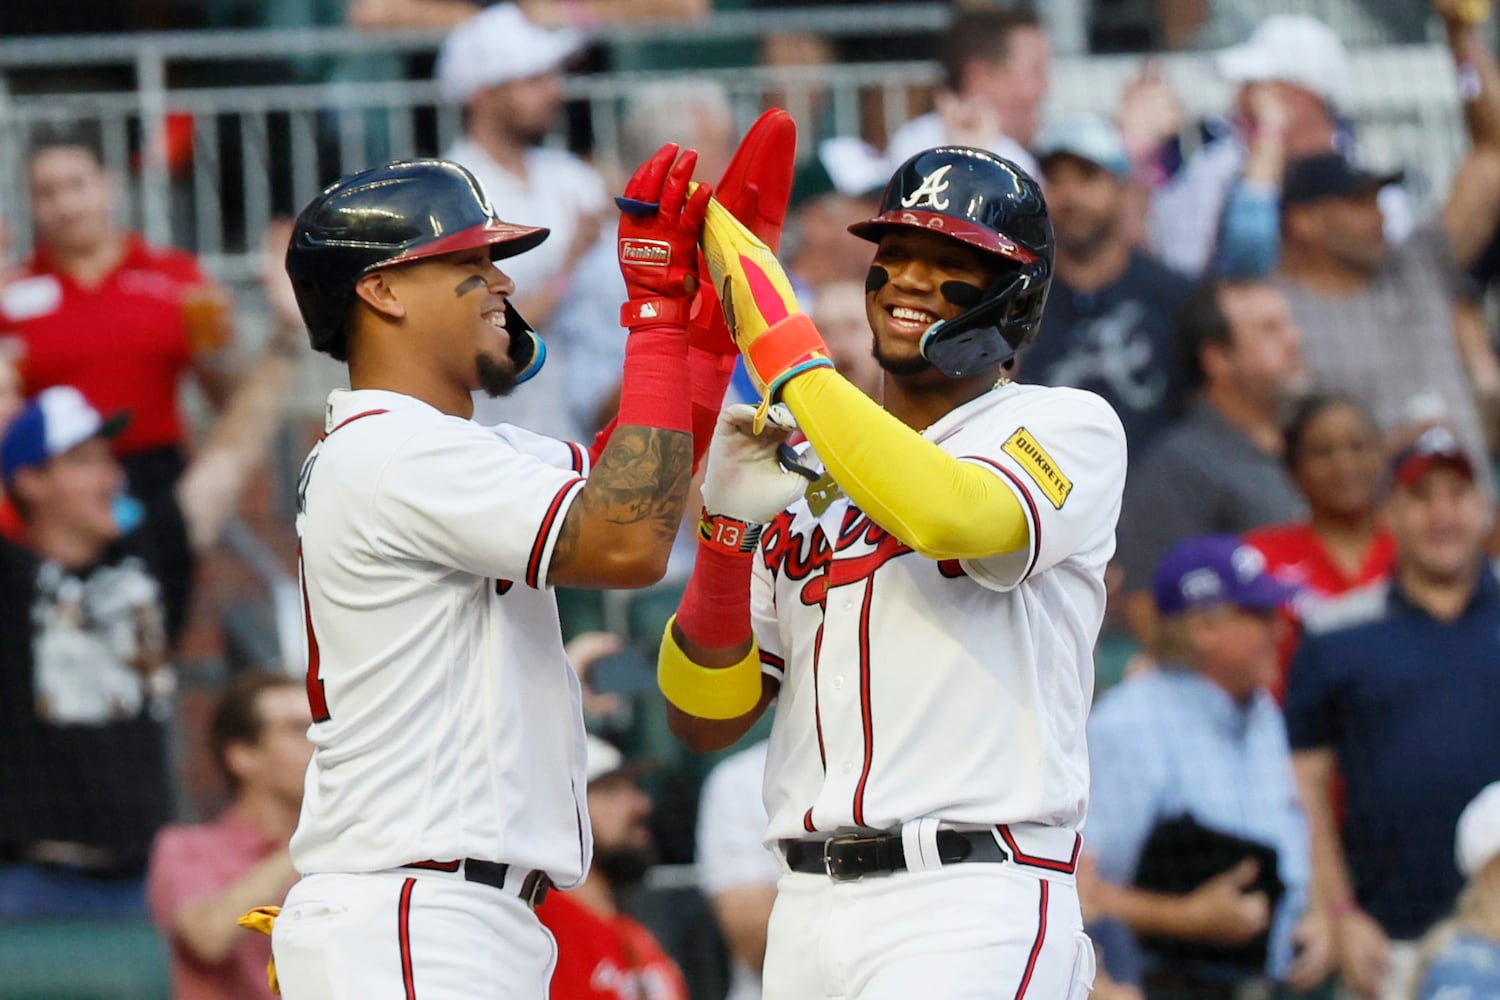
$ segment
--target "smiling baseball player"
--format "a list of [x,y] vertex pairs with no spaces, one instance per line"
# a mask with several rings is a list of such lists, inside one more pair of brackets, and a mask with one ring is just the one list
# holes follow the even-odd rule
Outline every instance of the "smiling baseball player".
[[697,750],[735,741],[775,701],[765,781],[769,842],[785,865],[771,921],[765,967],[767,997],[1082,999],[1093,983],[1093,950],[1082,930],[1074,877],[1089,794],[1084,726],[1093,690],[1092,648],[1105,610],[1104,570],[1112,550],[1126,465],[1120,420],[1101,398],[1081,390],[1014,384],[1004,374],[1015,354],[1035,336],[1053,266],[1051,228],[1039,186],[1014,164],[979,149],[943,146],[911,157],[891,178],[878,215],[850,230],[877,244],[865,296],[875,354],[885,372],[883,409],[833,371],[816,329],[801,313],[776,259],[711,203],[703,240],[710,268],[749,369],[768,400],[786,404],[809,441],[799,458],[817,481],[801,480],[776,463],[778,431],[754,437],[758,416],[727,410],[709,454],[698,560],[676,617],[665,634],[658,673],[676,733]]
[[[640,587],[661,576],[681,513],[692,461],[687,317],[707,189],[687,193],[696,155],[668,145],[639,169],[625,190],[633,211],[621,221],[621,265],[631,297],[621,320],[629,331],[618,421],[592,452],[507,425],[486,428],[471,421],[473,389],[502,394],[541,368],[543,345],[509,302],[516,286],[494,263],[537,245],[548,231],[500,221],[466,169],[444,160],[400,161],[346,177],[315,198],[297,220],[286,262],[314,347],[348,363],[351,388],[329,396],[326,432],[300,475],[298,524],[314,752],[291,852],[302,878],[289,894],[271,935],[282,992],[286,998],[545,998],[554,958],[554,944],[531,910],[551,885],[573,886],[588,868],[591,853],[579,684],[563,653],[553,586]],[[638,266],[635,245],[649,244],[653,263]]]

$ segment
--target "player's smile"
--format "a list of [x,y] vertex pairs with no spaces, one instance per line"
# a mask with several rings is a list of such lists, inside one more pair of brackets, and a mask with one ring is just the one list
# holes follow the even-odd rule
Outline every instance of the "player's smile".
[[490,330],[499,338],[499,350],[503,353],[509,350],[510,336],[506,324],[507,311],[505,307],[506,300],[502,298],[482,311],[481,316]]

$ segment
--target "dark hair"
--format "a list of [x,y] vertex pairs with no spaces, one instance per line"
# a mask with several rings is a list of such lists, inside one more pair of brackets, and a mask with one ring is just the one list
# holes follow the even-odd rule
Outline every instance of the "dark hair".
[[966,67],[976,61],[995,63],[1005,60],[1009,55],[1011,34],[1020,29],[1042,29],[1042,22],[1034,8],[1022,5],[1012,7],[957,9],[942,42],[942,63],[949,88],[957,92],[961,87]]
[[1183,302],[1174,316],[1174,346],[1178,364],[1186,385],[1191,391],[1203,387],[1206,378],[1200,357],[1205,346],[1211,345],[1232,346],[1232,327],[1220,304],[1220,295],[1228,283],[1222,278],[1207,278],[1200,282]]
[[295,687],[300,683],[290,675],[253,670],[240,674],[231,681],[218,702],[210,723],[209,738],[213,758],[227,782],[232,792],[238,792],[239,781],[227,765],[227,751],[231,744],[255,744],[259,742],[264,724],[258,705],[259,695],[266,690],[282,687]]
[[1300,456],[1307,430],[1311,423],[1328,410],[1340,407],[1352,408],[1358,412],[1371,427],[1375,426],[1373,415],[1367,406],[1355,396],[1344,392],[1326,391],[1305,396],[1296,403],[1283,430],[1284,451],[1283,460],[1289,469],[1295,466]]
[[78,122],[42,124],[32,132],[28,149],[27,161],[28,167],[43,153],[57,149],[82,149],[103,169],[104,165],[103,146],[100,131],[97,124]]

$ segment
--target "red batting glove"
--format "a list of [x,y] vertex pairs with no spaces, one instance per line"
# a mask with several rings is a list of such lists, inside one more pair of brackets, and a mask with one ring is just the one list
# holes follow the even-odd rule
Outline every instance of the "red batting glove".
[[623,196],[615,199],[622,212],[618,238],[618,258],[629,297],[621,312],[621,324],[632,331],[649,326],[686,327],[692,299],[698,289],[698,243],[711,190],[708,185],[690,183],[697,160],[697,151],[689,150],[678,156],[679,146],[668,142],[638,168],[627,183]]

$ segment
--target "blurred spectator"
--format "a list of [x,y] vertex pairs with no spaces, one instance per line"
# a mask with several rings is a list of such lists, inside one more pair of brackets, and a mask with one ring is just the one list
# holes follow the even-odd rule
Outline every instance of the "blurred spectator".
[[1284,722],[1266,687],[1276,677],[1276,610],[1296,592],[1267,575],[1258,553],[1230,535],[1185,538],[1166,555],[1153,578],[1153,593],[1161,617],[1154,648],[1163,668],[1128,678],[1102,696],[1087,724],[1092,786],[1086,847],[1095,857],[1099,878],[1085,902],[1095,920],[1118,920],[1136,932],[1143,953],[1146,993],[1154,998],[1209,1000],[1245,995],[1237,991],[1264,977],[1304,990],[1320,983],[1331,969],[1332,944],[1326,914],[1309,903],[1310,847],[1306,820],[1299,807]]
[[[535,250],[510,262],[506,272],[525,293],[515,297],[513,305],[545,337],[558,306],[568,297],[573,269],[598,237],[607,200],[603,181],[592,167],[570,152],[541,144],[557,123],[563,101],[562,66],[582,45],[583,37],[574,31],[544,29],[532,23],[511,3],[495,5],[455,27],[443,42],[435,71],[442,98],[464,107],[464,134],[442,154],[468,168],[475,175],[500,218],[523,218],[550,230],[550,238]],[[567,370],[566,352],[554,351],[545,376],[515,394],[498,399],[475,393],[475,420],[486,425],[506,421],[567,441],[577,436],[567,414]]]
[[1282,437],[1278,420],[1287,402],[1298,394],[1302,384],[1301,335],[1284,297],[1267,283],[1208,280],[1191,295],[1176,319],[1178,354],[1188,389],[1197,394],[1182,419],[1162,433],[1128,478],[1117,538],[1117,562],[1123,567],[1127,624],[1140,639],[1148,638],[1154,614],[1147,589],[1153,570],[1174,542],[1185,536],[1214,533],[1241,534],[1253,528],[1300,518],[1303,503],[1281,461]]
[[536,914],[557,941],[557,960],[551,981],[550,996],[556,1000],[687,1000],[688,994],[681,972],[647,928],[620,911],[620,894],[638,885],[656,859],[648,822],[653,802],[636,782],[637,767],[625,763],[618,749],[592,735],[587,738],[588,809],[594,844],[593,864],[584,882],[574,890],[550,892]]
[[118,224],[119,179],[107,173],[93,136],[77,129],[40,132],[30,149],[27,162],[30,203],[36,242],[34,253],[0,290],[0,341],[12,339],[28,397],[52,386],[73,385],[102,413],[128,412],[131,422],[112,444],[124,467],[130,492],[144,504],[149,530],[158,533],[161,581],[177,606],[184,606],[192,572],[190,552],[172,549],[173,531],[160,527],[159,507],[166,505],[185,466],[188,431],[178,403],[181,378],[189,372],[212,407],[221,410],[233,386],[226,367],[231,337],[229,297],[186,252],[151,246]]
[[222,817],[210,823],[164,827],[155,838],[147,879],[148,898],[155,920],[172,948],[173,1000],[273,1000],[266,974],[271,942],[264,936],[246,934],[235,922],[242,913],[269,900],[281,900],[298,877],[286,846],[298,819],[306,769],[313,747],[307,735],[312,719],[302,682],[288,675],[253,672],[236,677],[222,696],[211,720],[210,739],[213,757],[233,796]]
[[[516,0],[515,6],[533,23],[548,28],[567,27],[586,28],[610,22],[644,19],[689,19],[703,16],[712,10],[712,0]],[[494,0],[351,0],[347,12],[348,23],[355,27],[368,30],[415,28],[449,29],[473,17],[479,12],[496,4]]]
[[[0,439],[11,421],[24,405],[25,401],[19,373],[10,356],[10,351],[0,346]],[[13,505],[6,496],[3,485],[0,483],[0,538],[19,541],[23,532],[22,523]]]
[[[1244,43],[1218,52],[1215,63],[1221,75],[1236,86],[1232,119],[1206,123],[1207,142],[1155,193],[1148,222],[1149,244],[1165,264],[1188,275],[1210,273],[1244,277],[1268,275],[1275,268],[1279,238],[1277,208],[1287,161],[1348,146],[1351,138],[1333,111],[1333,103],[1347,86],[1347,56],[1336,34],[1324,23],[1303,13],[1267,17]],[[1157,158],[1160,170],[1180,124],[1169,105],[1178,99],[1157,73],[1155,85],[1129,87],[1120,114],[1131,125],[1126,140],[1138,157]],[[1393,218],[1391,237],[1403,234]]]
[[787,224],[780,255],[798,292],[835,281],[849,280],[863,283],[869,267],[868,245],[848,232],[848,226],[871,217],[891,171],[879,153],[859,139],[837,138],[819,142],[812,157],[797,170],[791,194]]
[[947,144],[971,145],[985,148],[1016,163],[1034,177],[1039,177],[1036,161],[1028,150],[1040,127],[1043,102],[1048,92],[1052,50],[1037,12],[1028,6],[967,8],[959,6],[946,33],[941,52],[946,87],[936,95],[936,109],[901,126],[891,136],[886,149],[889,164],[898,164],[924,149]]
[[[567,344],[565,372],[569,439],[587,438],[614,417],[626,338],[620,324],[620,309],[627,297],[617,258],[616,227],[618,216],[611,213],[594,244],[579,258],[568,285],[567,299],[559,304],[551,325],[541,330],[548,340]],[[631,91],[621,124],[619,158],[621,163],[643,163],[668,141],[699,151],[696,178],[716,184],[732,154],[737,136],[727,90],[718,81],[692,78],[647,84]]]
[[1473,23],[1463,20],[1459,0],[1438,0],[1458,67],[1471,146],[1459,166],[1442,211],[1398,246],[1383,238],[1378,190],[1397,176],[1366,173],[1332,152],[1289,163],[1282,201],[1282,255],[1278,281],[1304,331],[1308,373],[1319,387],[1345,390],[1369,402],[1382,429],[1390,430],[1417,419],[1446,418],[1456,423],[1463,444],[1488,472],[1484,438],[1474,396],[1456,340],[1453,304],[1462,283],[1461,270],[1474,262],[1494,233],[1500,216],[1500,71]]
[[[27,171],[36,250],[0,290],[0,338],[14,341],[27,396],[53,385],[73,385],[103,412],[129,412],[131,423],[114,444],[136,493],[143,501],[170,489],[183,468],[186,431],[177,401],[181,376],[190,372],[210,404],[220,410],[234,387],[223,367],[231,337],[229,297],[186,252],[151,246],[118,224],[119,180],[108,173],[93,138],[77,129],[39,132],[28,154]],[[107,331],[108,350],[100,348],[101,331]]]
[[1056,271],[1043,316],[1044,332],[1020,358],[1026,381],[1088,389],[1104,397],[1121,417],[1132,458],[1141,457],[1154,438],[1181,412],[1184,394],[1181,371],[1175,359],[1171,321],[1191,292],[1191,283],[1133,246],[1127,215],[1131,164],[1118,129],[1100,118],[1079,118],[1048,124],[1036,142],[1054,234]]
[[[1334,916],[1343,981],[1352,997],[1409,998],[1419,937],[1453,905],[1462,881],[1451,854],[1454,825],[1465,804],[1500,773],[1500,675],[1494,668],[1500,624],[1500,583],[1483,550],[1492,515],[1484,492],[1475,481],[1475,464],[1447,427],[1431,427],[1393,459],[1387,472],[1391,492],[1384,511],[1397,548],[1391,579],[1304,611],[1304,633],[1287,678],[1286,715],[1298,778],[1313,834],[1316,888]],[[1329,791],[1337,771],[1347,791],[1341,824],[1336,820]]]
[[866,312],[865,290],[862,283],[840,280],[817,286],[812,290],[810,315],[821,334],[830,356],[840,374],[873,399],[882,399],[883,371],[874,355],[874,347]]
[[[1285,428],[1283,458],[1296,486],[1308,505],[1307,519],[1251,530],[1244,538],[1266,558],[1268,570],[1281,581],[1301,588],[1307,597],[1330,598],[1384,578],[1394,559],[1394,541],[1378,517],[1383,457],[1381,439],[1366,406],[1346,395],[1319,393],[1299,401]],[[1295,602],[1282,609],[1288,627],[1281,638],[1278,660],[1281,668],[1271,690],[1279,702],[1285,693],[1285,674],[1301,631]]]
[[[789,9],[829,7],[827,0],[741,0],[737,5],[770,12],[765,17],[766,30],[759,45],[759,63],[771,70],[774,79],[777,70],[784,67],[810,67],[843,66],[856,63],[929,61],[936,58],[940,40],[932,33],[905,31],[889,31],[866,34],[840,32],[828,37],[808,31],[786,31],[778,12]],[[860,88],[858,135],[883,147],[888,140],[887,125],[893,97],[899,117],[892,125],[904,120],[919,98],[925,98],[927,88],[913,87],[903,93],[878,87]],[[765,96],[765,106],[788,108],[797,120],[799,134],[814,142],[844,131],[833,120],[827,94],[819,89],[798,93],[777,89],[775,84]],[[881,8],[907,5],[905,0],[864,0],[859,10],[878,20]]]
[[1455,852],[1460,872],[1467,880],[1452,916],[1437,926],[1423,943],[1423,960],[1416,1000],[1492,1000],[1500,995],[1500,781],[1490,784],[1466,806],[1457,823]]
[[[730,988],[725,1000],[759,1000],[762,994],[761,973],[765,955],[768,924],[782,867],[764,841],[769,821],[762,794],[767,745],[763,740],[720,761],[706,777],[699,801],[696,841],[699,884],[709,901],[732,960]],[[860,323],[868,338],[868,327]]]
[[171,814],[171,787],[165,747],[175,685],[168,655],[184,614],[160,579],[158,539],[171,532],[173,550],[201,551],[215,542],[268,448],[291,380],[301,330],[282,323],[262,360],[242,383],[159,512],[156,531],[141,526],[139,506],[122,495],[123,474],[107,443],[125,427],[123,414],[106,419],[73,387],[53,386],[35,397],[11,423],[0,443],[0,476],[21,517],[24,535],[19,545],[0,539],[0,726],[7,736],[6,752],[0,758],[0,918],[39,915],[144,915],[143,875],[152,836]]

